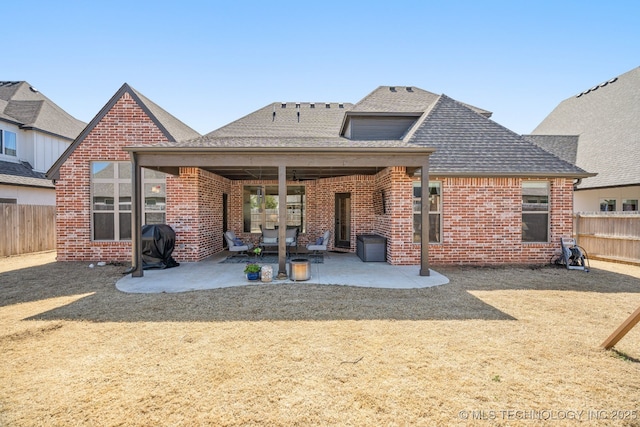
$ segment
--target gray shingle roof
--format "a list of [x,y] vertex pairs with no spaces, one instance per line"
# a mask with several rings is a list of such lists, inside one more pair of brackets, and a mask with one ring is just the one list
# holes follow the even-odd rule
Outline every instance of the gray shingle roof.
[[54,188],[52,182],[46,178],[44,173],[35,172],[29,164],[25,162],[13,163],[15,162],[0,161],[0,184],[17,185],[36,187]]
[[[406,86],[381,86],[377,88],[356,104],[351,108],[351,113],[362,112],[414,113],[419,112],[423,112],[430,108],[438,100],[439,95],[424,90],[419,88]],[[491,117],[491,112],[467,104],[463,104],[486,117]]]
[[576,159],[579,136],[575,135],[522,135],[525,139],[535,144],[565,161],[575,164]]
[[511,131],[443,94],[408,138],[408,142],[436,148],[435,153],[430,158],[430,173],[436,175],[467,174],[506,175],[510,174],[523,175],[552,175],[565,174],[571,176],[584,176],[585,171],[553,155]]
[[23,128],[33,128],[72,140],[82,131],[86,124],[74,118],[26,82],[22,81],[0,81],[0,120],[6,120],[17,124]]
[[[572,164],[560,159],[486,117],[490,112],[465,105],[444,95],[439,96],[417,88],[395,87],[381,86],[355,105],[345,104],[341,109],[334,103],[327,109],[324,103],[316,103],[313,109],[309,103],[300,103],[299,110],[294,103],[278,103],[270,104],[252,113],[200,138],[185,141],[160,143],[156,146],[191,148],[320,148],[324,147],[375,148],[411,148],[417,145],[436,148],[430,159],[430,174],[526,175],[537,176],[545,175],[588,176],[586,172]],[[341,124],[346,114],[359,113],[423,113],[413,130],[402,140],[355,141],[339,136]]]
[[576,165],[592,172],[598,172],[597,176],[584,179],[579,189],[640,184],[640,66],[628,72],[563,101],[533,130],[532,135],[579,135],[579,139],[576,157]]
[[149,99],[133,88],[129,88],[134,92],[143,103],[143,108],[146,107],[157,120],[162,125],[175,141],[177,141],[199,137],[199,133],[188,126]]
[[202,139],[208,139],[224,137],[256,137],[260,138],[283,137],[289,138],[294,137],[302,138],[306,137],[315,138],[334,138],[338,136],[340,126],[346,111],[351,108],[353,104],[321,103],[300,102],[298,109],[295,102],[281,102],[268,105],[248,115],[205,135]]

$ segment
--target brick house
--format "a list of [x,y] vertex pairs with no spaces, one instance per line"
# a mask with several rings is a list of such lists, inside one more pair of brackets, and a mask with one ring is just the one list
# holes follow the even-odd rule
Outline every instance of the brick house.
[[[510,263],[540,264],[548,262],[561,237],[572,233],[572,198],[574,181],[593,175],[553,155],[489,119],[491,113],[414,87],[379,87],[355,105],[346,103],[273,103],[202,137],[132,88],[124,84],[47,174],[56,184],[58,212],[58,259],[62,261],[80,260],[133,260],[135,275],[142,275],[140,229],[142,223],[165,222],[176,231],[175,258],[180,261],[198,261],[223,250],[222,232],[230,228],[243,239],[257,241],[261,227],[279,226],[282,235],[289,224],[300,229],[299,245],[313,241],[326,230],[332,231],[331,250],[354,252],[357,235],[375,233],[387,237],[387,261],[393,265],[420,264],[420,274],[428,275],[429,263],[486,265]],[[280,268],[285,267],[284,242],[279,249]]]

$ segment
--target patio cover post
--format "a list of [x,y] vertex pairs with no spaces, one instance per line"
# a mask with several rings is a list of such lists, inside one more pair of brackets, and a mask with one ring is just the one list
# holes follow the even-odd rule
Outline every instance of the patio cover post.
[[421,169],[421,259],[420,276],[430,276],[428,257],[429,239],[429,209],[430,211],[429,202],[429,177],[428,156],[425,156],[425,159]]
[[277,279],[287,279],[286,264],[286,221],[287,217],[286,204],[287,197],[286,176],[286,166],[282,165],[278,165],[278,186],[279,200],[278,204],[279,208],[278,225],[279,223],[278,232],[278,259],[279,265],[278,270]]
[[132,277],[143,277],[142,258],[142,241],[141,230],[142,218],[141,211],[142,213],[141,196],[142,192],[141,185],[141,175],[142,177],[141,167],[139,163],[137,153],[131,152],[132,168],[132,192],[133,194],[131,219],[132,257],[132,265],[131,269]]

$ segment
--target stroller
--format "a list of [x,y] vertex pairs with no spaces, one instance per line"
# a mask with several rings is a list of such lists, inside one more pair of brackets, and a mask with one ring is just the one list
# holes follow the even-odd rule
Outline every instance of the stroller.
[[556,259],[555,263],[558,265],[564,265],[567,269],[576,270],[582,270],[588,272],[590,268],[585,250],[576,244],[576,239],[572,238],[567,238],[561,237],[561,246],[562,254]]

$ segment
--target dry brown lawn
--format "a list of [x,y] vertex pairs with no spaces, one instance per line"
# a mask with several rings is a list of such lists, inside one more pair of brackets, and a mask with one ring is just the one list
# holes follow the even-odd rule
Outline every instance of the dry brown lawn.
[[540,417],[549,425],[640,425],[640,324],[610,352],[598,346],[640,303],[640,268],[598,262],[590,273],[553,268],[439,268],[452,282],[446,286],[417,290],[391,290],[330,286],[270,284],[176,294],[135,295],[121,293],[113,286],[125,268],[116,266],[89,269],[86,263],[54,263],[55,253],[0,259],[0,426],[257,425],[537,425]]

